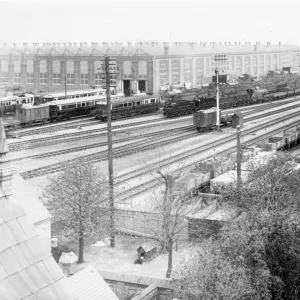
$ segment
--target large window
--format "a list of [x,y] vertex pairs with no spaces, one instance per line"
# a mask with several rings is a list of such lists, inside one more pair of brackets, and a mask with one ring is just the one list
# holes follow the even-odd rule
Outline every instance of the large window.
[[184,62],[184,82],[191,83],[192,81],[192,63],[191,59],[185,59]]
[[98,85],[102,85],[102,61],[95,61],[94,63],[95,79],[95,83],[93,84]]
[[9,76],[8,65],[8,61],[6,60],[2,60],[1,63],[1,83],[8,83]]
[[163,61],[163,60],[159,62],[159,68],[160,84],[163,85],[170,83],[168,81],[168,61]]
[[21,62],[19,60],[15,60],[13,64],[14,68],[14,83],[17,84],[21,83]]
[[142,75],[146,76],[147,74],[147,62],[145,61],[139,61],[138,66],[138,72],[139,76]]
[[48,83],[47,68],[47,61],[45,60],[41,60],[40,63],[40,84],[46,84]]
[[204,62],[204,58],[196,58],[196,85],[198,86],[202,86],[203,84],[203,80],[205,67]]
[[171,65],[172,63],[172,83],[175,84],[179,83],[180,81],[180,60],[176,59],[178,60],[172,60]]
[[132,74],[132,70],[131,61],[124,61],[123,64],[123,72],[125,76],[128,76]]
[[75,78],[74,65],[74,61],[69,61],[71,60],[67,61],[66,68],[66,84],[69,85],[74,85],[75,83]]
[[88,85],[88,61],[80,61],[80,84],[83,85]]
[[61,84],[61,68],[60,61],[56,60],[57,61],[53,61],[53,84],[57,85],[60,84]]
[[26,83],[29,84],[34,84],[34,65],[33,60],[28,60],[26,63]]

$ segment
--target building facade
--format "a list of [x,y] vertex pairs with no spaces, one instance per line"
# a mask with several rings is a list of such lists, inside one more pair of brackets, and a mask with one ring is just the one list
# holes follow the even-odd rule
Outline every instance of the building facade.
[[258,77],[266,75],[269,70],[286,70],[292,73],[298,73],[300,64],[300,48],[296,46],[284,45],[272,45],[268,43],[264,45],[257,44],[253,45],[248,44],[244,45],[236,45],[211,43],[210,45],[204,44],[197,45],[193,44],[187,46],[179,42],[178,45],[170,47],[166,45],[164,48],[164,55],[156,56],[154,60],[154,91],[157,92],[166,86],[175,85],[188,85],[194,88],[210,83],[217,67],[219,70],[219,74],[229,74],[231,78],[236,78],[243,74],[250,74]]
[[24,44],[22,48],[15,47],[11,48],[3,46],[0,50],[0,86],[22,86],[25,91],[39,92],[46,91],[55,91],[64,90],[66,84],[67,90],[84,89],[96,86],[103,86],[102,74],[99,74],[102,64],[102,60],[105,55],[109,55],[115,57],[119,70],[119,77],[115,88],[119,92],[123,92],[128,95],[132,92],[153,92],[153,83],[152,56],[137,47],[130,46],[126,49],[118,45],[110,46],[107,44],[100,46],[94,43],[90,46],[83,42],[78,48],[76,44],[43,44],[43,47],[35,43],[32,48]]
[[118,43],[109,44],[105,43],[100,44],[74,43],[45,43],[41,45],[35,43],[32,47],[25,44],[21,47],[15,45],[11,48],[4,45],[0,48],[0,86],[4,87],[11,86],[22,86],[24,91],[40,92],[45,91],[57,91],[64,90],[66,85],[68,90],[85,89],[95,86],[102,87],[102,76],[98,73],[102,65],[102,60],[105,55],[115,57],[119,71],[116,87],[116,92],[122,92],[126,95],[139,92],[158,93],[168,85],[188,85],[192,87],[199,87],[210,82],[217,67],[220,73],[229,74],[232,79],[244,73],[256,76],[263,76],[270,70],[280,70],[284,68],[291,72],[298,72],[300,64],[300,48],[296,46],[279,44],[275,45],[268,43],[264,46],[259,43],[255,45],[246,44],[214,43],[174,43],[170,45],[166,43],[150,42],[140,42],[133,45],[129,43],[125,45]]

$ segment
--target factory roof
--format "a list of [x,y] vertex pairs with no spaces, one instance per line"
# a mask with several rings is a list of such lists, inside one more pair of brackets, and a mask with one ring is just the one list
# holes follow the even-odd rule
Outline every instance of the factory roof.
[[[278,45],[267,44],[254,46],[249,44],[245,45],[206,44],[194,44],[188,45],[184,44],[166,46],[160,45],[152,46],[147,44],[136,46],[102,46],[96,45],[90,46],[86,44],[79,47],[75,45],[61,46],[47,44],[43,46],[36,45],[32,47],[27,46],[23,47],[0,47],[0,56],[5,56],[9,55],[16,56],[23,56],[58,57],[64,56],[69,57],[94,57],[100,57],[105,55],[126,57],[135,56],[153,56],[158,58],[178,56],[201,56],[217,54],[231,54],[260,53],[294,51],[300,51],[300,47],[296,45],[276,44]],[[167,51],[167,55],[165,55],[165,51]]]

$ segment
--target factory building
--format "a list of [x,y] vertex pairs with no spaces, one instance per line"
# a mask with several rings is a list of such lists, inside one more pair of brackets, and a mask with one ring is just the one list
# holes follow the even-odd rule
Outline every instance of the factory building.
[[24,44],[20,47],[15,44],[11,48],[4,44],[0,49],[0,87],[13,86],[22,86],[25,91],[39,92],[46,91],[63,91],[66,85],[68,90],[86,89],[90,87],[99,87],[104,85],[99,71],[102,65],[102,60],[105,55],[115,57],[119,71],[118,79],[114,88],[128,96],[132,93],[144,92],[149,93],[156,93],[171,86],[200,87],[210,82],[216,68],[220,69],[218,74],[229,74],[231,78],[236,78],[242,74],[249,74],[259,77],[267,74],[269,70],[284,70],[294,73],[298,73],[300,64],[300,47],[291,45],[284,45],[280,43],[276,45],[255,43],[256,45],[235,43],[181,43],[140,42],[123,44],[119,43],[94,43],[90,44],[84,43],[45,43],[41,45],[36,43],[31,46]]
[[11,48],[5,45],[0,48],[0,86],[22,86],[24,90],[35,92],[64,90],[65,86],[70,90],[86,89],[95,86],[99,87],[103,85],[102,75],[99,74],[102,64],[102,60],[105,55],[109,55],[115,57],[119,70],[119,79],[116,84],[115,88],[117,92],[124,92],[127,96],[133,91],[148,92],[152,93],[153,89],[153,81],[152,56],[141,49],[130,44],[125,47],[119,43],[111,44],[104,43],[100,46],[97,42],[90,45],[86,43],[75,44],[77,43],[44,43],[42,46],[36,43],[31,46],[24,44],[22,48],[15,45]]
[[212,77],[215,73],[217,67],[219,70],[219,74],[229,74],[230,78],[234,79],[243,74],[249,74],[258,77],[266,75],[269,70],[278,71],[285,70],[290,73],[298,73],[300,65],[300,47],[291,45],[283,45],[279,42],[276,46],[269,43],[265,45],[258,43],[254,45],[247,43],[243,45],[236,43],[235,44],[227,43],[223,44],[219,43],[202,43],[198,44],[192,43],[175,43],[171,46],[165,45],[163,54],[155,57],[154,68],[154,91],[158,91],[170,85],[177,86],[181,86],[200,87],[212,81]]

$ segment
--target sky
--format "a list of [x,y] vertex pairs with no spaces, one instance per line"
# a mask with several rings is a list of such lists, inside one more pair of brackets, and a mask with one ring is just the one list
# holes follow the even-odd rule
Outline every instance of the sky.
[[238,1],[214,0],[208,1],[173,1],[169,0],[153,1],[141,0],[137,1],[115,0],[106,1],[102,0],[94,1],[47,1],[43,0],[35,1],[28,1],[0,0],[0,46],[4,43],[10,44],[15,43],[52,42],[122,42],[142,40],[155,40],[173,42],[179,41],[186,42],[223,42],[227,41],[254,42],[258,41],[275,43],[279,42],[300,45],[300,19],[299,15],[300,7],[300,1],[250,1],[242,0]]

